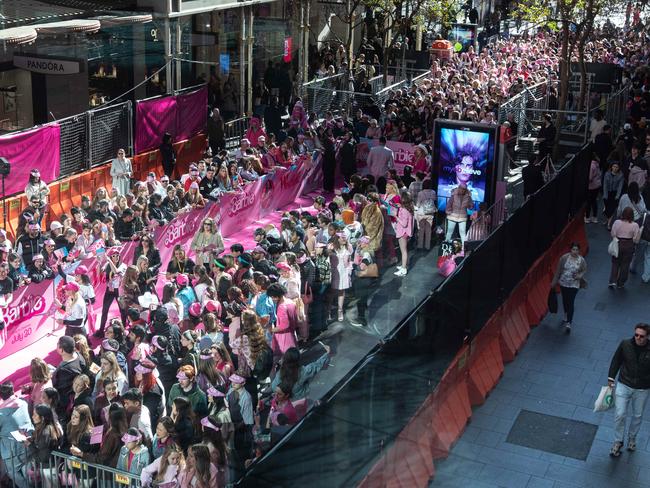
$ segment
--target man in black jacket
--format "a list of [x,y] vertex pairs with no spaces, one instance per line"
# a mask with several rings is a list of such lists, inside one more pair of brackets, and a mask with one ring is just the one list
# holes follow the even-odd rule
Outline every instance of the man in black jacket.
[[627,449],[633,452],[636,448],[636,436],[641,426],[643,413],[650,389],[650,348],[648,343],[649,324],[640,323],[635,326],[633,339],[623,340],[619,345],[612,359],[609,370],[608,384],[613,387],[617,373],[619,377],[615,392],[615,442],[609,454],[614,457],[619,457],[622,448],[629,405],[632,411],[632,416],[628,432],[628,440]]
[[75,378],[79,375],[84,373],[85,367],[85,361],[75,350],[75,344],[73,338],[69,336],[63,336],[59,338],[57,345],[57,353],[61,356],[62,360],[52,376],[52,385],[59,393],[59,403],[56,407],[56,411],[63,424],[67,423],[69,414],[67,410],[68,405],[74,393],[72,386]]
[[131,240],[136,240],[138,237],[135,231],[134,222],[134,213],[131,208],[127,208],[122,212],[122,216],[118,218],[115,227],[115,232],[117,239],[123,242]]

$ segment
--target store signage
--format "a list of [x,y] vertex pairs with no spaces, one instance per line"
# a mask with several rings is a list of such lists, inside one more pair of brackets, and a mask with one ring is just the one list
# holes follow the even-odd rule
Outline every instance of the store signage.
[[292,61],[292,37],[288,37],[284,39],[284,45],[283,60],[286,64]]
[[81,72],[81,63],[78,61],[66,60],[48,57],[32,56],[14,55],[14,66],[33,72],[37,73],[55,75],[62,75],[75,74]]

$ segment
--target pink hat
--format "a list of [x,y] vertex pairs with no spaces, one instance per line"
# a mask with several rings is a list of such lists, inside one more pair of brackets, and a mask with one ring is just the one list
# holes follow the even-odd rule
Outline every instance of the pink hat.
[[32,171],[31,169],[30,175],[36,177],[40,177],[40,171],[37,169],[33,169]]
[[317,248],[323,248],[327,247],[327,245],[326,243],[318,242],[315,244],[316,249]]
[[291,270],[291,268],[288,264],[284,262],[281,262],[276,264],[276,267],[278,270],[289,271]]
[[238,384],[243,384],[247,381],[243,377],[235,373],[235,374],[230,375],[229,380],[231,383]]
[[80,265],[75,269],[74,274],[77,275],[84,275],[89,273],[88,268],[84,265]]
[[128,432],[123,435],[121,439],[125,444],[131,442],[137,442],[141,441],[142,437],[140,434],[136,435],[130,435]]
[[261,246],[255,246],[255,247],[252,251],[252,253],[260,253],[266,255],[267,253],[267,251]]
[[55,245],[55,241],[51,239],[46,239],[44,242],[44,244],[45,246],[52,245],[54,246]]
[[176,378],[179,380],[189,380],[189,378],[186,374],[185,372],[181,371],[177,373]]
[[189,280],[186,274],[178,274],[176,277],[176,282],[178,285],[185,286],[189,284]]
[[155,337],[154,335],[151,341],[151,344],[155,347],[160,350],[164,350],[164,348],[159,345],[158,338],[161,336],[156,335]]
[[37,254],[32,257],[33,262],[34,261],[39,260],[44,260],[44,258],[42,254]]
[[76,283],[72,282],[68,283],[63,287],[64,291],[68,291],[77,292],[79,291],[79,287]]
[[358,239],[358,242],[364,244],[366,244],[370,242],[370,238],[367,236],[363,236]]
[[196,182],[192,182],[190,185],[190,189],[199,189],[199,184]]
[[216,312],[220,314],[221,310],[221,304],[218,302],[214,300],[208,300],[205,304],[205,309],[209,312]]
[[206,392],[208,396],[215,397],[225,397],[225,393],[224,393],[213,386],[210,386],[207,390]]
[[110,339],[104,339],[101,344],[101,346],[105,351],[116,352],[118,351],[118,348],[115,348],[110,345]]
[[190,305],[189,310],[190,315],[194,317],[199,317],[201,314],[201,307],[200,303],[196,302],[195,302]]
[[207,428],[209,428],[216,431],[220,431],[220,428],[213,424],[212,423],[209,418],[209,417],[205,416],[207,417],[202,418],[200,424],[201,422],[201,425]]
[[64,227],[59,221],[52,221],[50,225],[50,230],[53,231],[61,229],[65,228]]
[[113,256],[114,255],[119,255],[121,250],[121,248],[119,247],[111,247],[106,251],[106,255],[109,257]]

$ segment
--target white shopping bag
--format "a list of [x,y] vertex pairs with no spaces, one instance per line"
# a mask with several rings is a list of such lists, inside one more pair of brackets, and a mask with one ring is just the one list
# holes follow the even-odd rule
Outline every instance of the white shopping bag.
[[614,406],[614,394],[613,390],[611,386],[602,386],[597,399],[596,400],[594,406],[594,412],[598,412],[605,411]]

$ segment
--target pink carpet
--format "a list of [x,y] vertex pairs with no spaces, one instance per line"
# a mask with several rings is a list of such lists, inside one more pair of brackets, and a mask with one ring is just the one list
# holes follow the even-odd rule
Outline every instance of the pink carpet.
[[[55,349],[58,338],[63,335],[64,329],[60,327],[51,334],[32,344],[28,347],[0,360],[0,370],[4,381],[12,381],[16,390],[21,385],[29,382],[29,366],[31,361],[35,356],[43,359],[49,364],[55,366],[59,364],[61,360]],[[246,250],[252,249],[254,245],[253,233],[255,228],[264,226],[268,224],[275,224],[278,228],[283,212],[294,209],[305,210],[314,213],[312,204],[315,193],[310,196],[304,196],[297,198],[295,202],[274,213],[270,214],[266,217],[247,226],[235,234],[224,238],[227,252],[231,245],[238,242],[242,244]],[[101,319],[102,297],[98,298],[93,308],[96,323],[99,324]],[[167,263],[163,263],[162,269],[157,286],[160,292],[165,281],[164,276]],[[109,311],[109,317],[119,317],[119,310],[116,301]],[[97,349],[100,340],[90,337],[92,345]],[[187,236],[186,246],[188,247],[193,236]],[[54,330],[55,323],[52,316],[52,325]]]

